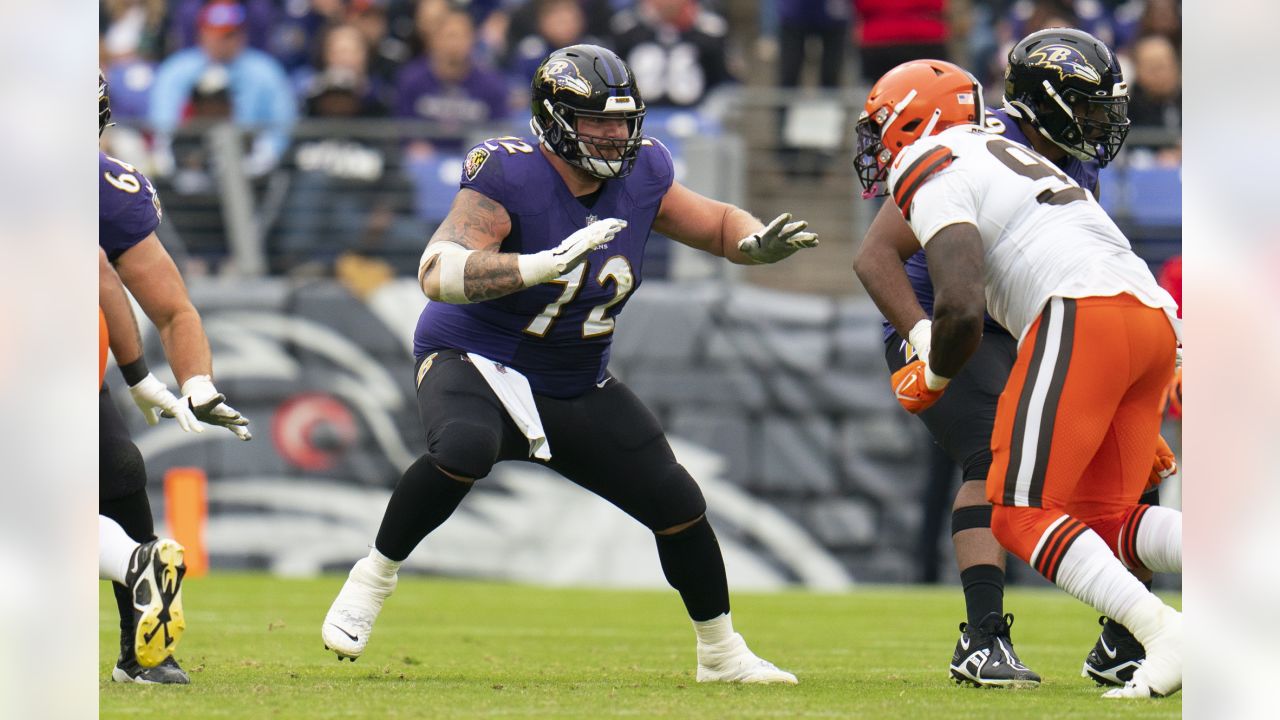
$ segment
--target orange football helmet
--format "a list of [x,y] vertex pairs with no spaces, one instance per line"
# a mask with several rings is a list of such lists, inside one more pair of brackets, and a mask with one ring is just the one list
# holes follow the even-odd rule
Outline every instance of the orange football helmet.
[[958,124],[983,124],[985,111],[981,84],[973,75],[956,65],[946,61],[926,59],[912,61],[899,65],[880,78],[872,88],[856,126],[857,146],[854,164],[866,198],[884,194],[877,186],[886,178],[890,165],[901,150],[917,140]]

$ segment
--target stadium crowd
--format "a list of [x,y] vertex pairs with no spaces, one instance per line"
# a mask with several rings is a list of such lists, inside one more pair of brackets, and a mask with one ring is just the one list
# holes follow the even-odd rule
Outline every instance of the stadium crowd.
[[[459,141],[466,127],[522,116],[527,111],[529,75],[547,51],[581,41],[611,46],[634,67],[649,107],[697,107],[713,92],[755,76],[743,54],[756,29],[729,25],[730,0],[102,0],[100,4],[100,62],[110,83],[116,120],[140,122],[163,134],[202,117],[228,116],[241,123],[269,128],[250,153],[250,172],[263,172],[284,154],[288,130],[299,117],[392,117],[430,120]],[[862,84],[903,60],[930,56],[957,61],[981,74],[992,101],[998,101],[1005,54],[1016,38],[1051,25],[1082,27],[1118,50],[1132,86],[1134,125],[1180,129],[1180,3],[1171,0],[763,0],[757,10],[761,55],[776,57],[776,84],[800,85],[807,38],[816,37],[822,43],[820,85],[847,88],[846,57],[856,58]]]

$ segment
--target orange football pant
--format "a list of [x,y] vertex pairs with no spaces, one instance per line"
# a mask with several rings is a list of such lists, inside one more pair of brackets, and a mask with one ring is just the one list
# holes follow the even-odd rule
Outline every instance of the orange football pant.
[[99,351],[98,355],[99,365],[99,386],[100,388],[105,378],[105,373],[109,343],[108,329],[104,314],[100,306],[99,308]]
[[1146,485],[1159,434],[1161,401],[1174,371],[1176,338],[1165,311],[1146,306],[1129,294],[1107,297],[1051,298],[1021,344],[1019,354],[1000,399],[992,436],[993,462],[986,482],[987,497],[993,503],[992,532],[1002,545],[1053,581],[1065,550],[1088,527],[1098,533],[1118,555],[1125,533],[1132,531],[1141,515],[1138,501]]

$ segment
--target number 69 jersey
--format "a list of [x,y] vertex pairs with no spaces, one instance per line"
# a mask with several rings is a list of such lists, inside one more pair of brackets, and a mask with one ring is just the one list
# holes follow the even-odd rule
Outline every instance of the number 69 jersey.
[[1164,309],[1177,331],[1176,304],[1168,293],[1159,287],[1147,266],[1132,250],[1128,240],[1093,197],[1041,155],[977,126],[964,124],[920,140],[899,153],[889,173],[889,184],[894,200],[923,247],[943,228],[961,222],[977,226],[984,245],[987,312],[1020,341],[1050,298],[1106,297],[1128,292],[1149,307]]
[[149,236],[159,225],[162,214],[160,202],[155,189],[149,180],[133,166],[111,157],[99,151],[99,241],[109,260],[114,261],[123,253]]
[[506,136],[486,141],[469,150],[463,165],[461,187],[481,193],[504,207],[513,227],[501,245],[501,252],[529,254],[556,247],[567,237],[595,220],[612,217],[626,220],[629,224],[606,244],[592,251],[585,262],[556,280],[488,301],[458,305],[430,301],[419,318],[414,341],[415,357],[446,348],[472,352],[515,369],[527,377],[534,393],[559,398],[577,397],[605,378],[615,318],[640,283],[645,244],[662,200],[675,180],[669,151],[656,140],[644,139],[631,174],[604,182],[594,195],[576,199],[534,141]]

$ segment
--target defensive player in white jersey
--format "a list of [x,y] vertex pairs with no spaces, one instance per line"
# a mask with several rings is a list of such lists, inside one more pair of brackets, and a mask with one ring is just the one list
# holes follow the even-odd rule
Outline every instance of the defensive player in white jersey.
[[932,327],[917,360],[893,374],[895,395],[906,409],[917,413],[935,403],[981,341],[984,310],[1019,340],[1019,355],[1000,399],[992,437],[992,465],[987,480],[987,498],[993,503],[992,531],[1002,545],[1066,591],[1128,627],[1147,650],[1147,659],[1126,686],[1107,692],[1106,697],[1150,697],[1175,693],[1182,685],[1182,618],[1126,571],[1126,565],[1161,572],[1181,572],[1181,513],[1139,503],[1159,440],[1160,399],[1174,372],[1178,330],[1175,304],[1092,196],[1040,155],[984,129],[981,86],[969,73],[950,63],[924,59],[899,66],[875,83],[859,123],[860,154],[876,158],[878,170],[860,177],[867,191],[886,180],[894,201],[925,250],[936,294]]

